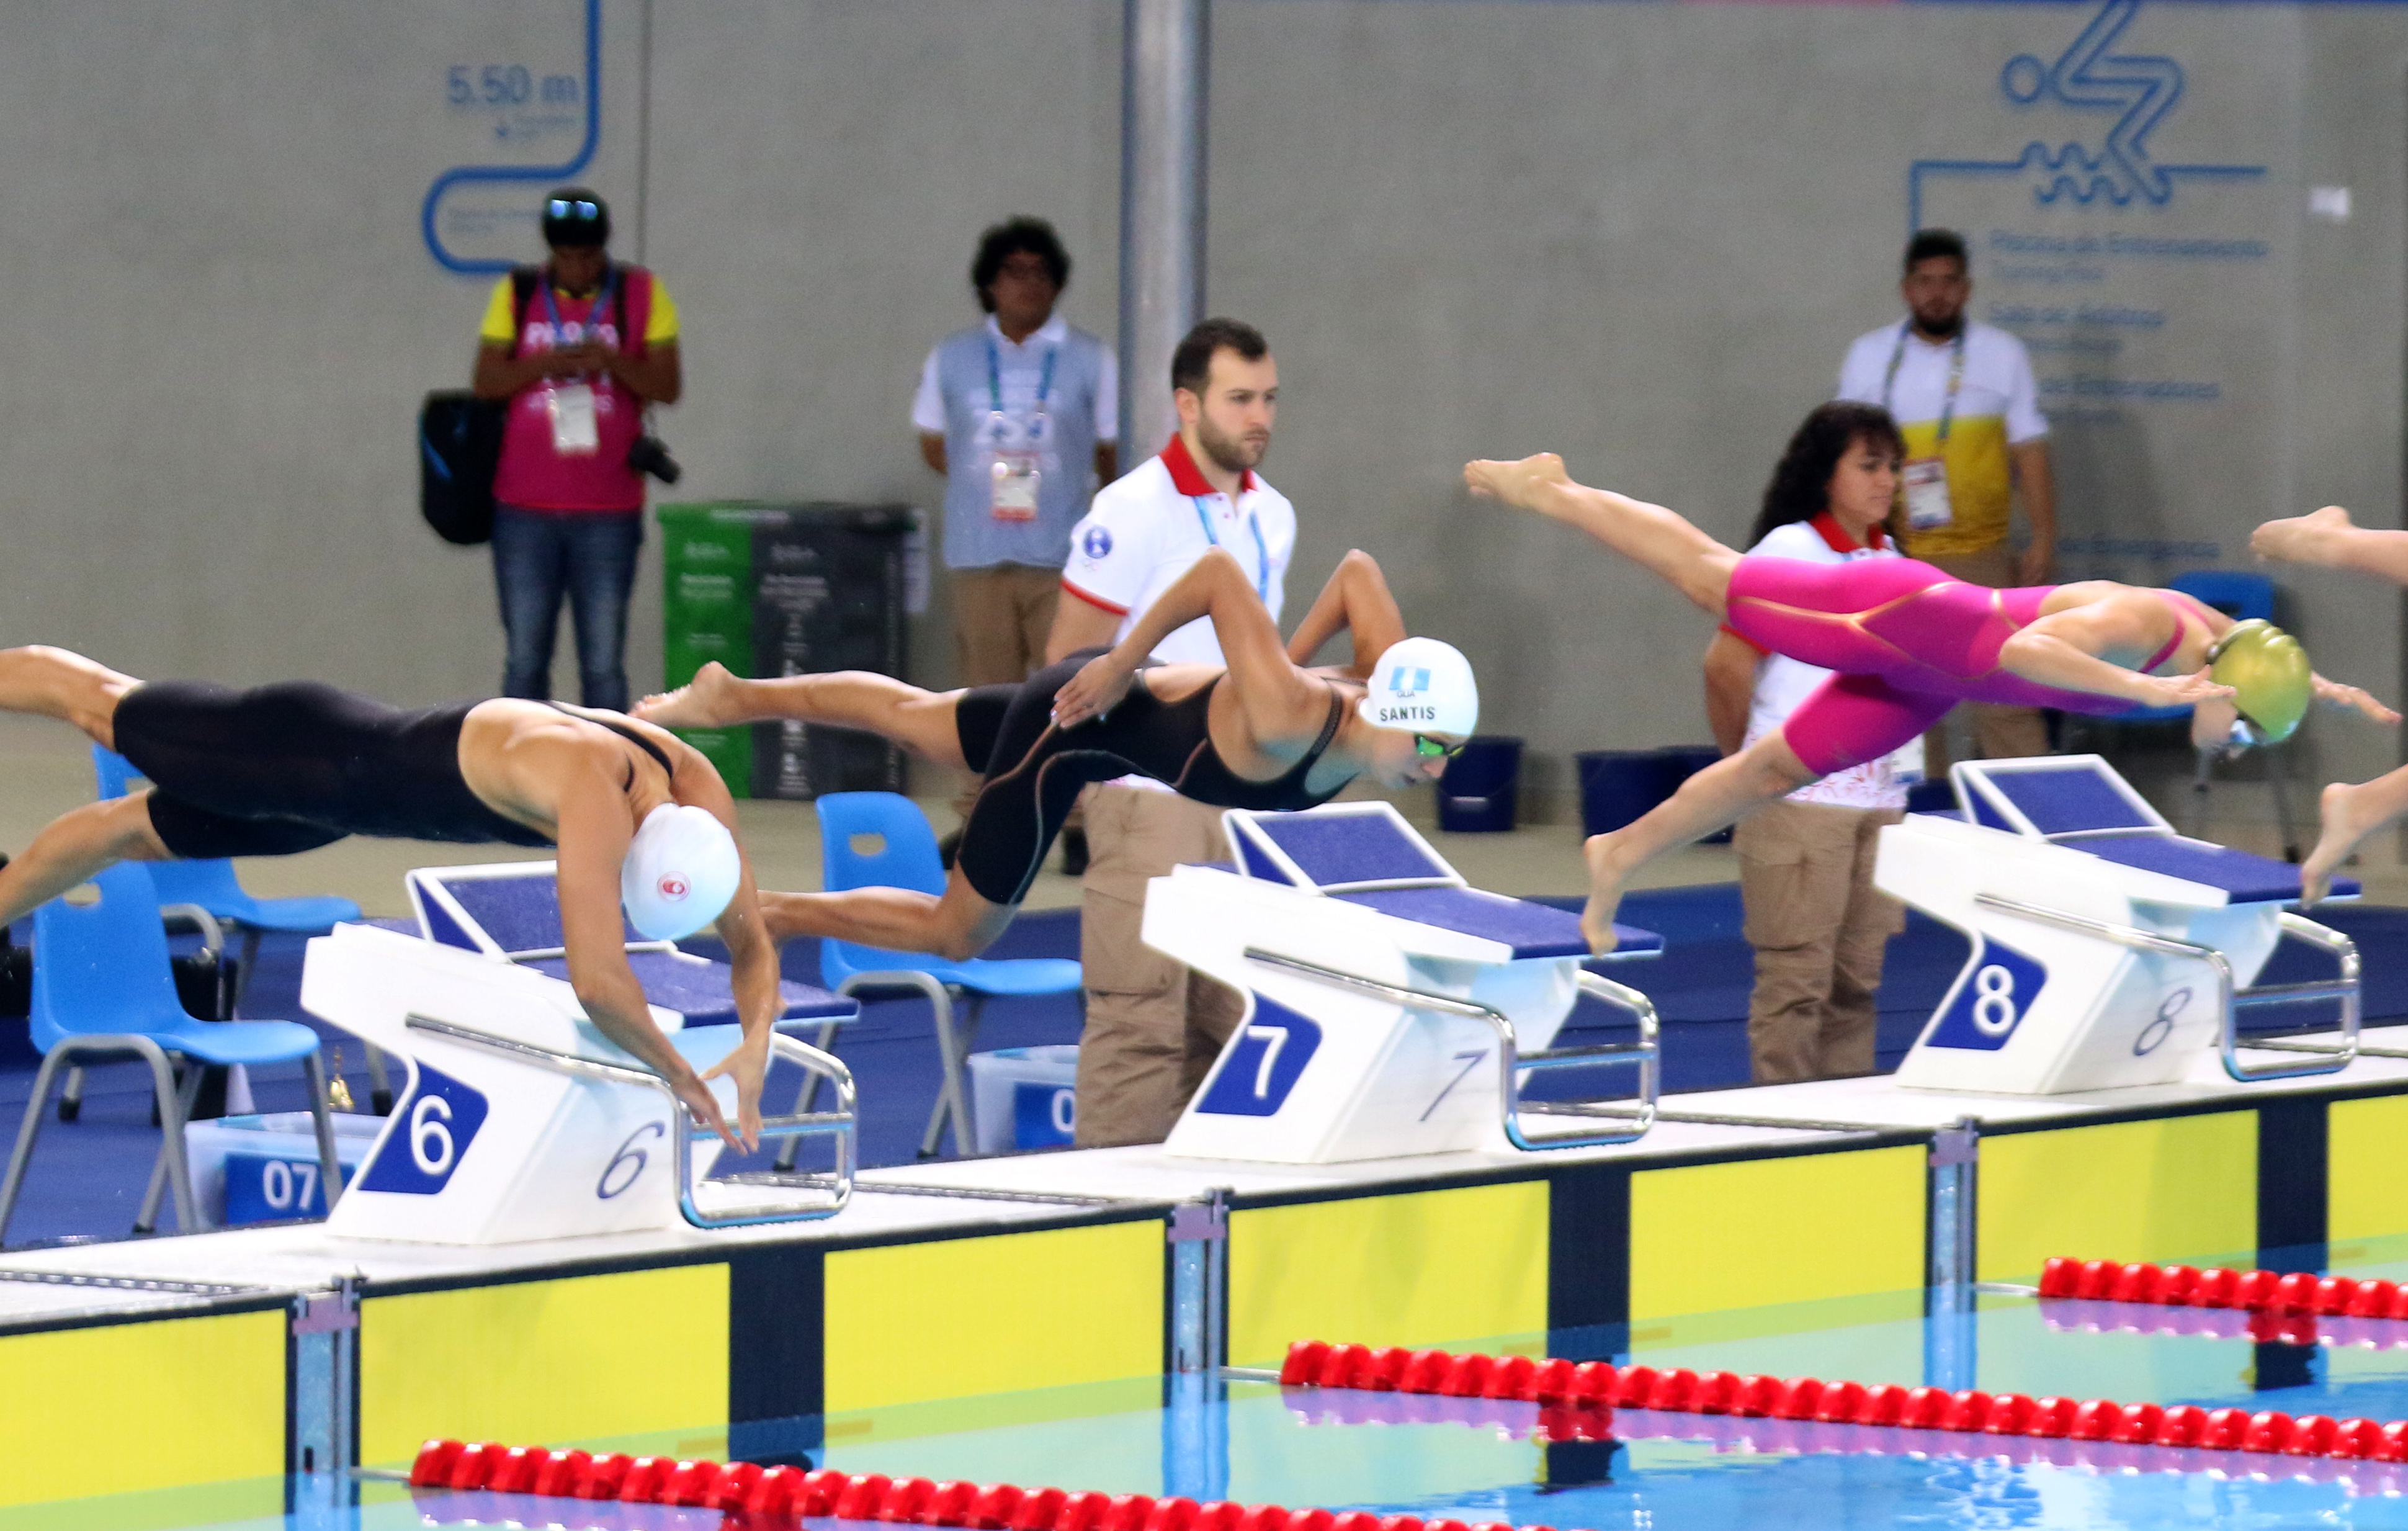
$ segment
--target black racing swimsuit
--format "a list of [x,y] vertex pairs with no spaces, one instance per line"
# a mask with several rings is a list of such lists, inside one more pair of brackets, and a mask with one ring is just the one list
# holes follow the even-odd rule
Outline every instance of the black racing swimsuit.
[[[282,683],[239,690],[202,682],[152,682],[128,692],[114,710],[116,749],[150,783],[150,814],[153,829],[169,850],[183,859],[294,854],[354,835],[547,847],[552,839],[488,807],[466,785],[458,761],[459,734],[475,701],[407,712],[318,683]],[[670,769],[658,746],[632,729],[588,717],[620,734]]]
[[1334,738],[1344,712],[1344,697],[1332,687],[1327,719],[1311,749],[1287,773],[1270,781],[1251,781],[1233,774],[1211,745],[1208,722],[1210,701],[1220,676],[1177,701],[1161,701],[1145,687],[1141,672],[1109,715],[1065,730],[1053,724],[1052,710],[1057,690],[1104,649],[1085,650],[1038,672],[1023,684],[969,688],[956,704],[956,726],[965,758],[986,776],[962,832],[956,861],[972,888],[993,903],[1020,903],[1083,787],[1130,774],[1151,776],[1193,800],[1218,807],[1292,812],[1326,803],[1344,784],[1317,795],[1306,789],[1306,777]]

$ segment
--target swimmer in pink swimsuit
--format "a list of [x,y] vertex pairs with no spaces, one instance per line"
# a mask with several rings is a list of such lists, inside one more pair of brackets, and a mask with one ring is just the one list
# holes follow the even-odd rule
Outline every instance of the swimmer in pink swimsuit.
[[[2139,707],[2194,706],[2194,737],[2224,738],[2237,717],[2232,689],[2207,675],[2209,651],[2234,621],[2180,594],[2103,581],[2004,590],[1971,585],[1911,559],[1829,566],[1741,556],[1669,510],[1571,482],[1559,456],[1544,454],[1513,462],[1477,460],[1464,469],[1471,492],[1571,524],[1665,578],[1695,603],[1763,648],[1838,672],[1780,729],[1690,778],[1671,799],[1624,829],[1585,842],[1592,890],[1582,924],[1596,952],[1612,948],[1612,916],[1626,879],[1655,856],[1700,837],[1832,771],[1878,758],[1917,735],[1958,701],[1971,700],[2110,714]],[[2393,723],[2398,715],[2361,691],[2313,677],[2316,699]]]

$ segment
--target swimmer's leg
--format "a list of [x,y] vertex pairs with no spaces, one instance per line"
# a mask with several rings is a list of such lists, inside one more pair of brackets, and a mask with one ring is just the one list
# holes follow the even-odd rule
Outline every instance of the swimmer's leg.
[[113,715],[118,701],[141,683],[70,651],[43,644],[0,650],[0,710],[50,717],[70,723],[106,748],[114,748]]
[[2408,811],[2408,766],[2362,784],[2335,783],[2325,787],[2320,802],[2322,828],[2319,840],[2301,865],[2301,905],[2311,905],[2326,896],[2334,872],[2357,845],[2373,831]]
[[1595,953],[1610,951],[1614,944],[1612,919],[1624,885],[1640,868],[1665,852],[1713,832],[1818,777],[1799,758],[1779,732],[1770,733],[1742,753],[1728,757],[1687,778],[1675,795],[1624,829],[1588,838],[1584,848],[1592,890],[1582,917],[1582,932]]
[[796,936],[831,937],[895,950],[932,954],[953,960],[966,960],[982,954],[1013,920],[1018,905],[995,903],[973,891],[958,864],[952,872],[942,897],[901,888],[871,887],[838,892],[811,893],[762,891],[760,898],[765,925],[773,941],[781,943]]
[[1725,614],[1727,586],[1741,556],[1668,509],[1572,482],[1555,454],[1542,454],[1513,462],[1477,460],[1467,465],[1464,475],[1470,491],[1570,524],[1666,579],[1691,601],[1718,618]]
[[714,728],[758,721],[790,719],[874,732],[936,764],[966,769],[954,712],[961,692],[933,693],[871,672],[840,672],[763,680],[738,678],[715,660],[705,664],[687,686],[642,700],[631,715],[668,728]]
[[0,924],[15,921],[120,860],[166,860],[174,858],[150,825],[148,791],[104,801],[74,809],[47,826],[22,853],[0,869]]

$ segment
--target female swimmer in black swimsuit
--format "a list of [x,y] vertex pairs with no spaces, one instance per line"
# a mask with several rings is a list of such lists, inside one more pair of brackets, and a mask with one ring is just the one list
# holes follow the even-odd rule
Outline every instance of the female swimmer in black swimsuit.
[[750,872],[733,837],[733,802],[710,762],[667,731],[609,714],[509,699],[405,712],[319,684],[292,683],[238,690],[194,682],[143,683],[61,648],[0,650],[0,710],[57,717],[125,758],[151,787],[62,815],[0,872],[0,923],[20,917],[116,861],[295,854],[353,834],[557,847],[559,901],[570,981],[586,1014],[605,1034],[664,1076],[696,1118],[736,1143],[706,1083],[658,1031],[624,952],[624,910],[652,935],[673,936],[712,921],[728,946],[744,1042],[714,1071],[737,1081],[738,1128],[747,1142],[756,1138],[770,1027],[781,1010],[775,947],[767,937]]
[[[956,862],[942,897],[886,887],[831,893],[762,893],[763,915],[773,936],[818,935],[961,960],[982,953],[1007,927],[1082,787],[1133,773],[1154,776],[1196,801],[1222,806],[1281,810],[1314,807],[1366,773],[1393,788],[1433,778],[1475,726],[1476,694],[1461,655],[1431,639],[1410,639],[1376,562],[1361,552],[1349,553],[1286,645],[1238,561],[1215,548],[1167,590],[1113,649],[1071,657],[1016,685],[933,694],[882,675],[848,672],[754,682],[708,664],[689,686],[639,702],[634,715],[670,727],[708,728],[776,718],[873,730],[937,764],[982,770],[985,779],[964,829]],[[1196,618],[1210,618],[1228,664],[1141,667],[1156,643]],[[1307,669],[1317,650],[1341,628],[1352,631],[1354,662],[1340,668]],[[1379,660],[1395,648],[1408,677],[1400,689]],[[1364,714],[1368,704],[1395,721],[1384,727]]]

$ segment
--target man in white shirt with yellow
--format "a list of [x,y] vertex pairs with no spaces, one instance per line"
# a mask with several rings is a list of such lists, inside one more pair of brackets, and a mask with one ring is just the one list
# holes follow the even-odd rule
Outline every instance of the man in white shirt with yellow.
[[[1207,319],[1174,352],[1170,377],[1181,429],[1162,452],[1100,491],[1072,534],[1046,661],[1118,642],[1158,598],[1212,547],[1224,547],[1248,572],[1276,622],[1297,533],[1292,505],[1254,472],[1267,450],[1275,419],[1279,378],[1266,342],[1254,327],[1229,319]],[[1133,777],[1090,788],[1084,805],[1090,858],[1082,890],[1082,952],[1086,1004],[1076,1087],[1076,1142],[1082,1148],[1162,1141],[1241,1018],[1242,996],[1144,946],[1140,932],[1146,881],[1182,864],[1227,859],[1220,810],[1179,796],[1155,781]],[[1157,662],[1225,664],[1211,624],[1200,619],[1172,631],[1153,652]]]
[[[1972,291],[1967,246],[1953,231],[1934,229],[1915,233],[1906,249],[1900,291],[1910,313],[1855,340],[1841,369],[1836,399],[1878,405],[1892,413],[1903,434],[1908,454],[1900,474],[1907,520],[1905,553],[1964,581],[1994,588],[2046,584],[2054,562],[2057,521],[2044,417],[2040,413],[2030,360],[2022,341],[2004,330],[1973,322],[1965,311]],[[2037,709],[1969,703],[1978,754],[1990,759],[2046,754],[2044,719]],[[2012,499],[2019,488],[2030,538],[2019,556],[2011,546]],[[1948,760],[1944,723],[1926,735],[1932,775],[1944,774]]]

